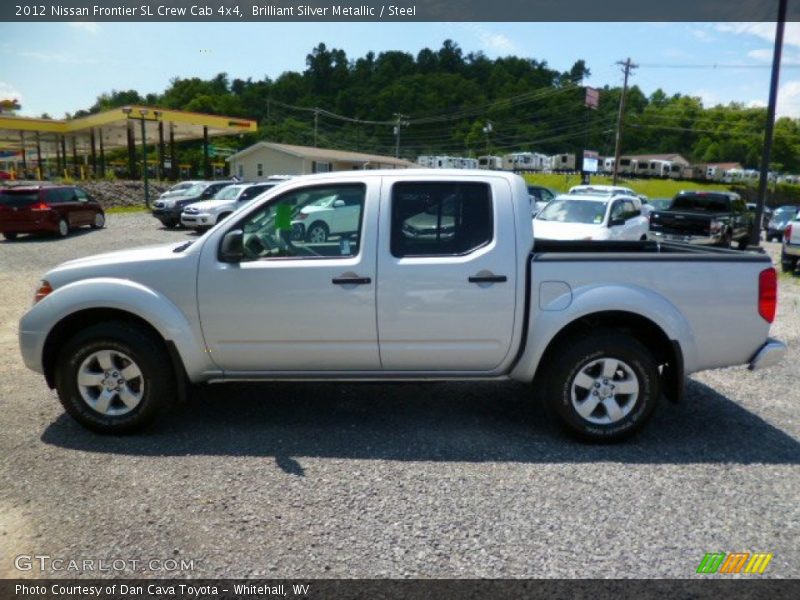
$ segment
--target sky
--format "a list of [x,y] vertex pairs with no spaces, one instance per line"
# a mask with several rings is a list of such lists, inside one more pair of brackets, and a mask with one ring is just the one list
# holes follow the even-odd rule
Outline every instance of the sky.
[[[621,85],[622,73],[616,62],[630,57],[638,65],[630,81],[648,94],[659,88],[670,94],[678,93],[701,97],[706,106],[734,101],[753,106],[766,105],[775,26],[769,23],[209,23],[72,23],[0,23],[0,99],[17,98],[22,106],[21,115],[38,116],[45,112],[56,118],[91,106],[98,95],[108,91],[134,89],[141,94],[164,91],[173,77],[210,77],[224,71],[232,78],[275,78],[287,70],[303,71],[306,55],[320,42],[345,50],[351,61],[371,51],[402,50],[415,54],[425,46],[437,50],[445,39],[453,39],[466,53],[480,51],[492,58],[511,54],[547,62],[550,67],[565,71],[578,59],[584,59],[592,73],[587,85]],[[787,23],[777,114],[800,117],[800,23]]]

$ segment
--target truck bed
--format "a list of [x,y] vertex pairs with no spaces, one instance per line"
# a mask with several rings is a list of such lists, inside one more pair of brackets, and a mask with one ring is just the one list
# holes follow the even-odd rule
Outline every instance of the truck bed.
[[717,247],[701,246],[678,242],[640,241],[577,241],[535,240],[532,256],[535,261],[646,261],[727,262],[751,262],[771,264],[770,258],[762,252],[745,252]]

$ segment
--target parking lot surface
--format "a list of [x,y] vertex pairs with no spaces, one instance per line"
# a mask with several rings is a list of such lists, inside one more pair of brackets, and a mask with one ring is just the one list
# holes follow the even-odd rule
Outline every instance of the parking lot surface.
[[[779,367],[753,373],[741,367],[703,373],[691,378],[683,405],[663,403],[644,432],[622,445],[596,446],[577,443],[562,434],[523,384],[505,383],[401,384],[232,384],[211,386],[202,398],[180,406],[164,421],[142,434],[124,437],[98,436],[69,419],[42,377],[23,368],[17,345],[17,325],[43,272],[65,260],[116,249],[196,237],[189,232],[165,230],[147,213],[109,215],[105,230],[76,232],[64,240],[40,237],[0,243],[0,415],[0,577],[64,576],[327,577],[486,577],[692,577],[705,552],[774,552],[774,557],[763,577],[800,577],[800,423],[798,419],[800,359],[800,278],[781,277],[778,316],[772,332],[791,346],[786,359]],[[16,570],[13,558],[21,554],[74,559],[157,561],[154,569],[95,572]],[[158,570],[167,558],[194,561],[191,568],[175,571]],[[774,258],[778,244],[765,244]]]

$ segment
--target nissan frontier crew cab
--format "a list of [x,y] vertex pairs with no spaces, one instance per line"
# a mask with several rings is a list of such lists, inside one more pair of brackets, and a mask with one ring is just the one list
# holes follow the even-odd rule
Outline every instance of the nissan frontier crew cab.
[[[152,421],[193,384],[242,380],[398,380],[511,379],[532,384],[570,432],[591,440],[617,440],[634,433],[649,419],[661,395],[678,401],[689,373],[732,365],[769,366],[779,361],[787,348],[767,335],[776,310],[776,276],[768,256],[677,243],[534,241],[529,197],[523,178],[506,172],[399,170],[318,174],[289,181],[240,209],[196,241],[123,251],[70,261],[46,273],[18,330],[25,365],[43,374],[69,414],[91,430],[114,433],[132,431]],[[297,222],[311,222],[309,207],[346,205],[348,209],[333,213],[326,236],[297,235]]]

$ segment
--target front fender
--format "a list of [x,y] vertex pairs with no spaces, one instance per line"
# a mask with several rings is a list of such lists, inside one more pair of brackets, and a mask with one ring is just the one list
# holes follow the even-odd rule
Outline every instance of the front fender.
[[[533,380],[538,365],[550,343],[565,327],[582,318],[594,314],[612,311],[630,313],[650,320],[662,330],[670,340],[678,341],[683,354],[685,371],[690,374],[696,364],[697,349],[692,329],[678,308],[664,297],[652,291],[638,286],[598,284],[571,289],[572,301],[562,310],[544,310],[539,307],[536,290],[532,293],[530,325],[528,331],[525,349],[510,375],[513,379],[529,382]],[[554,300],[549,306],[559,306]]]
[[198,323],[192,323],[176,304],[162,294],[135,281],[113,278],[92,278],[78,281],[59,287],[34,306],[22,317],[19,328],[22,353],[27,367],[43,373],[43,352],[46,339],[55,326],[65,318],[78,312],[91,309],[114,309],[130,313],[142,319],[154,327],[165,340],[173,342],[191,380],[196,380],[201,373],[215,369],[204,349],[204,345]]

